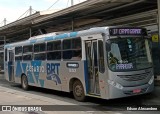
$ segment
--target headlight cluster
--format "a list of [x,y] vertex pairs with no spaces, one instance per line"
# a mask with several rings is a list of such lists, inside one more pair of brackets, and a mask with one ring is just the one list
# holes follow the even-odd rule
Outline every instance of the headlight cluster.
[[118,89],[123,89],[123,86],[118,83],[114,82],[115,81],[108,80],[108,83],[113,86],[117,88]]
[[154,79],[154,74],[149,81],[148,84],[152,85],[151,84],[153,83]]

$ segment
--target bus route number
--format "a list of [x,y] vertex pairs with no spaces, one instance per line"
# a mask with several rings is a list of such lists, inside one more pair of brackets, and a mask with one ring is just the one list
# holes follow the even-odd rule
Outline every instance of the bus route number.
[[71,68],[70,67],[69,72],[76,72],[76,69]]

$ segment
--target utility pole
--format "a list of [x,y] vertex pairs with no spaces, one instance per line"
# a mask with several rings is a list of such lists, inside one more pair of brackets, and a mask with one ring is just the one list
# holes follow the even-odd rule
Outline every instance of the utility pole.
[[[71,21],[72,27],[72,31],[74,31],[74,19],[73,17]],[[71,0],[71,6],[75,5],[74,4],[74,0]]]
[[71,0],[71,6],[75,5],[74,4],[74,0]]
[[7,21],[5,17],[4,20],[4,26],[5,26]]
[[29,11],[29,15],[33,14],[32,13],[32,6],[30,6]]

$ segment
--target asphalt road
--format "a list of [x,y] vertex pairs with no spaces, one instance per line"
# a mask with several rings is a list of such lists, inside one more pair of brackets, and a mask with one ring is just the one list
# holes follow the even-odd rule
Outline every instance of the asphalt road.
[[[127,109],[125,108],[129,106],[150,105],[156,105],[160,107],[160,86],[156,86],[154,91],[152,93],[138,96],[131,97],[125,98],[116,99],[112,100],[106,100],[95,98],[88,97],[86,102],[79,102],[75,100],[74,101],[73,95],[68,93],[56,91],[48,89],[45,89],[36,87],[32,87],[29,89],[30,90],[25,92],[29,93],[34,94],[47,97],[49,98],[53,98],[59,100],[64,101],[78,105],[87,105],[87,106],[95,108],[94,106],[96,105],[98,110],[102,111],[103,110],[105,111],[109,109],[110,110],[114,111],[118,114],[124,113],[125,114],[129,113],[138,114],[148,114],[153,113],[153,111],[123,111]],[[24,91],[21,87],[21,85],[17,84],[11,83],[3,79],[0,79],[0,86],[5,87],[19,91]],[[156,112],[154,111],[154,114],[159,114],[159,112]]]

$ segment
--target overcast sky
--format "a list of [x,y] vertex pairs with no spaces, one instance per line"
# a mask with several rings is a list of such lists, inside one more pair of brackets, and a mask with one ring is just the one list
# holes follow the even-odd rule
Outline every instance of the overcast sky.
[[[41,11],[46,10],[50,7],[51,11],[53,9],[59,9],[66,8],[66,7],[71,5],[71,0],[69,0],[69,3],[68,0],[59,0],[60,1],[56,2],[57,1],[57,0],[0,0],[0,25],[1,27],[3,23],[2,22],[4,19],[5,18],[7,19],[7,23],[12,22],[16,20],[22,15],[29,9],[29,6],[32,6],[33,9],[37,11]],[[84,1],[86,0],[74,0],[74,4],[76,4]],[[55,2],[57,4],[53,5]],[[50,6],[52,6],[52,5],[54,6],[52,7]],[[68,6],[67,4],[68,2]]]

